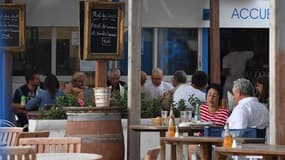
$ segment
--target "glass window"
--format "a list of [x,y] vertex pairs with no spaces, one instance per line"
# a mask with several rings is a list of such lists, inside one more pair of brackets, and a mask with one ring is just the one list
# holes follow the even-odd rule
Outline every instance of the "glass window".
[[165,75],[173,75],[176,70],[183,70],[188,74],[192,74],[198,67],[198,33],[197,29],[186,29],[170,28],[165,28],[163,29],[159,29],[158,42],[158,67],[162,68],[163,71]]
[[13,54],[13,75],[15,76],[19,75],[23,75],[28,71],[32,69],[38,71],[42,74],[46,74],[51,72],[51,28],[49,27],[27,27],[26,30],[26,50],[22,53],[17,53]]
[[79,40],[80,42],[79,35],[79,28],[77,27],[57,27],[56,30],[57,35],[56,46],[56,74],[59,75],[72,75],[74,71],[79,70]]
[[[142,45],[141,62],[141,66],[142,70],[146,72],[148,74],[150,74],[152,69],[152,65],[153,57],[152,58],[153,52],[153,29],[151,28],[144,28],[142,31]],[[123,59],[119,61],[119,66],[122,75],[127,75],[128,71],[128,32],[125,32],[124,35],[124,57]]]

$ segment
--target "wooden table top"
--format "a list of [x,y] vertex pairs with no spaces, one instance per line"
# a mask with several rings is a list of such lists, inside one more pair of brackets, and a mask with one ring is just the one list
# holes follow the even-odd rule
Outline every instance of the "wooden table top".
[[[188,136],[182,136],[180,137],[171,138],[165,137],[161,137],[160,140],[161,141],[165,143],[176,143],[181,142],[187,144],[196,144],[207,143],[218,144],[223,143],[223,137],[206,137]],[[265,138],[236,138],[237,142],[240,143],[264,143]]]
[[285,156],[285,145],[279,145],[261,144],[242,144],[235,148],[216,147],[216,152],[234,155],[272,155],[281,156]]
[[37,156],[37,160],[101,160],[102,158],[102,156],[98,154],[84,153],[39,153],[35,156]]
[[[147,124],[140,124],[138,125],[130,125],[130,127],[129,128],[135,131],[147,131],[151,132],[158,131],[166,131],[168,130],[168,126],[164,125],[166,126],[159,125]],[[190,130],[195,132],[199,132],[204,130],[204,126],[206,125],[190,125],[188,126],[180,126],[179,128],[179,132],[186,132]]]

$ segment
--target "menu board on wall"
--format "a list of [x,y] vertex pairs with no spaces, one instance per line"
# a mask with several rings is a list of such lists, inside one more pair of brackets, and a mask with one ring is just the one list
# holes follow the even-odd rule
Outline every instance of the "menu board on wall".
[[123,23],[124,15],[124,2],[91,2],[85,1],[85,11],[84,46],[84,59],[88,60],[105,59],[105,60],[112,59],[121,59],[123,56],[123,33],[124,21]]
[[0,48],[7,51],[21,51],[25,49],[25,5],[23,4],[0,4]]

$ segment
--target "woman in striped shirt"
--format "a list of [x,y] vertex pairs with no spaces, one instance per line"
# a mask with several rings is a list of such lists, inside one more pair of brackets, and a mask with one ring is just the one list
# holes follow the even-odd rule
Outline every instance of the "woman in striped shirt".
[[224,126],[227,120],[230,115],[228,111],[224,108],[221,108],[220,106],[222,98],[223,92],[223,91],[222,87],[218,84],[212,84],[207,87],[206,94],[207,103],[201,105],[200,108],[200,120],[203,122],[212,122],[214,126],[215,125],[220,126]]

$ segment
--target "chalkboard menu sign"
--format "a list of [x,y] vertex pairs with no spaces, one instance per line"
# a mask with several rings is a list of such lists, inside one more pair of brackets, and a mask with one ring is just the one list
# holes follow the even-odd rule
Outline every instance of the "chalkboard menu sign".
[[83,59],[88,60],[92,60],[103,59],[108,60],[121,59],[123,56],[123,40],[124,18],[124,6],[125,6],[123,2],[93,2],[85,1],[85,11],[84,46],[84,51]]
[[6,51],[23,51],[25,48],[25,36],[24,38],[25,32],[25,5],[23,4],[0,4],[0,48]]

